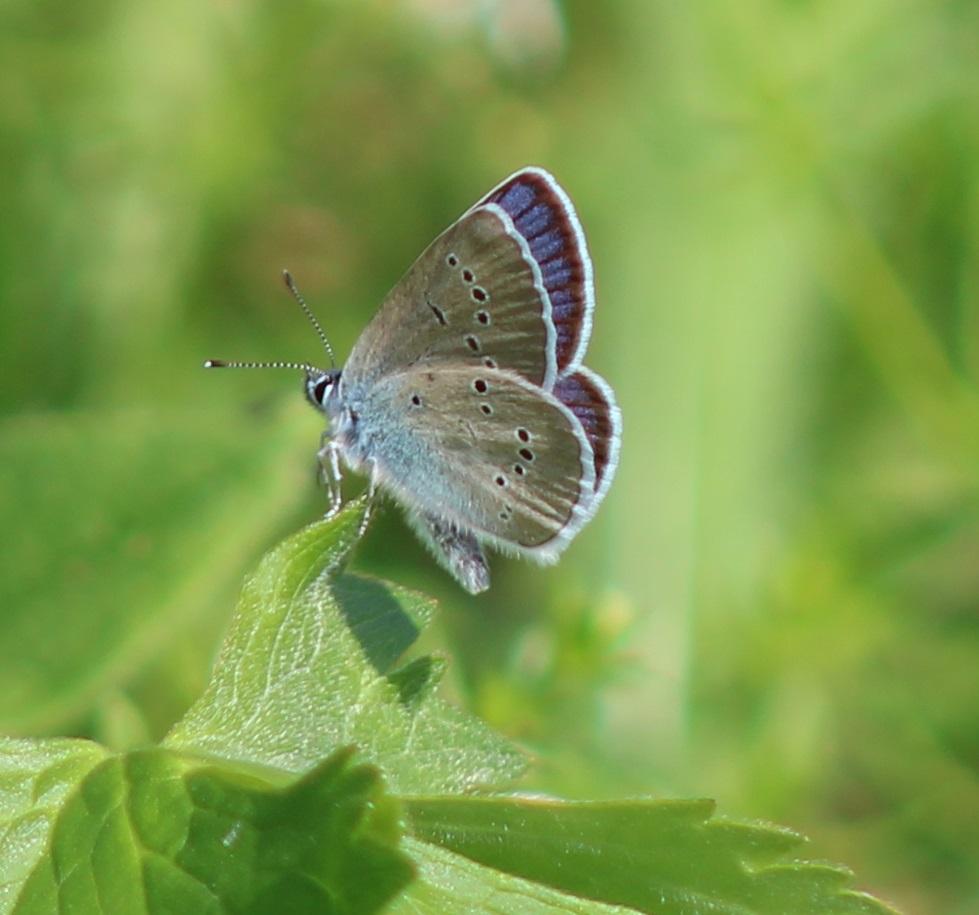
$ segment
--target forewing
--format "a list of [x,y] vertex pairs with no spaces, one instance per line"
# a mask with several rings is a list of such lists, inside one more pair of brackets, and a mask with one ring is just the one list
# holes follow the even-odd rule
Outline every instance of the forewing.
[[416,366],[432,366],[450,363],[484,369],[498,368],[512,371],[536,385],[550,388],[556,376],[556,332],[551,317],[551,306],[538,265],[528,245],[505,210],[493,203],[472,209],[436,239],[395,286],[355,346],[344,370],[348,385],[366,387],[384,375]]
[[586,349],[591,329],[594,306],[593,270],[583,230],[569,196],[549,173],[540,168],[530,167],[516,172],[493,189],[477,206],[493,203],[505,211],[528,248],[539,269],[542,282],[550,303],[552,319],[556,332],[556,359],[558,372],[563,373],[579,365]]
[[421,366],[385,377],[376,384],[362,416],[372,418],[361,434],[370,437],[378,480],[411,510],[441,517],[462,529],[470,530],[499,547],[545,561],[553,560],[588,518],[595,491],[594,459],[588,438],[575,414],[555,397],[513,373],[463,365],[445,365],[436,372]]

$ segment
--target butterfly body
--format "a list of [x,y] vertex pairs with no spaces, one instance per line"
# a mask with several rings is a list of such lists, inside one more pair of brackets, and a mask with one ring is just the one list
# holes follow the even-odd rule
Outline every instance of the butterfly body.
[[566,194],[546,171],[527,167],[506,179],[437,238],[397,283],[355,345],[343,370],[325,371],[306,366],[306,396],[329,420],[320,458],[337,494],[340,462],[369,475],[372,486],[387,492],[406,508],[411,523],[442,564],[473,594],[490,585],[484,545],[543,563],[552,562],[594,514],[609,488],[617,462],[622,421],[610,386],[580,363],[590,335],[594,298],[591,263],[578,219]]

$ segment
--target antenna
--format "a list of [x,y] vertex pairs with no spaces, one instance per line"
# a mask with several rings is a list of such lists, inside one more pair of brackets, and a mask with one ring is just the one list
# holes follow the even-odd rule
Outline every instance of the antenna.
[[314,328],[330,359],[332,369],[336,367],[336,362],[333,349],[320,323],[307,304],[304,298],[297,288],[289,271],[283,269],[283,278],[287,287]]
[[208,359],[203,363],[203,368],[244,368],[248,369],[261,368],[281,368],[306,371],[308,373],[319,373],[323,371],[308,363],[276,361],[270,362],[240,361],[229,361],[213,359]]
[[[296,370],[302,370],[309,374],[319,375],[325,373],[322,369],[305,362],[281,361],[230,361],[214,359],[204,361],[204,368],[282,368]],[[283,270],[283,277],[286,285],[300,306],[303,312],[314,328],[331,361],[331,369],[336,369],[336,363],[332,347],[322,327],[296,286],[291,275],[288,270]]]

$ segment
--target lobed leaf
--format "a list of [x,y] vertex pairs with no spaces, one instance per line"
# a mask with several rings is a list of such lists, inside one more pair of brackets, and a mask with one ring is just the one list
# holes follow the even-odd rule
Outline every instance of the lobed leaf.
[[[340,751],[302,777],[283,784],[281,773],[228,767],[159,748],[110,757],[80,740],[52,744],[7,744],[2,755],[0,869],[0,912],[21,915],[60,912],[150,914],[178,912],[213,913],[313,912],[366,913],[377,911],[413,878],[413,866],[398,849],[397,804],[383,794],[376,769],[350,763],[351,751]],[[28,778],[20,767],[29,768],[43,752],[51,762]]]
[[[51,912],[201,913],[372,912],[390,904],[394,913],[651,913],[669,915],[885,915],[887,907],[844,886],[850,873],[841,867],[791,860],[802,839],[786,829],[714,819],[712,801],[565,802],[513,797],[461,796],[514,779],[524,758],[487,727],[433,696],[444,665],[428,655],[396,666],[435,612],[429,599],[343,571],[363,524],[363,501],[294,535],[270,553],[247,583],[207,690],[160,747],[117,755],[84,741],[6,741],[0,745],[0,915]],[[381,789],[380,772],[403,798],[400,804]],[[354,749],[376,767],[351,762]]]
[[732,822],[713,818],[714,804],[710,801],[670,801],[570,802],[507,798],[416,798],[405,802],[412,834],[488,868],[576,896],[659,915],[879,915],[892,911],[867,895],[846,890],[845,883],[851,875],[847,868],[785,859],[805,840],[791,831],[766,824]]
[[300,773],[339,747],[354,744],[365,759],[381,767],[392,790],[404,794],[453,793],[510,782],[524,769],[524,757],[483,724],[431,695],[443,668],[436,659],[419,659],[399,669],[393,666],[431,620],[434,602],[406,590],[341,572],[363,524],[364,501],[349,504],[337,517],[312,524],[271,551],[244,587],[241,601],[206,691],[166,739],[167,746],[224,756]]

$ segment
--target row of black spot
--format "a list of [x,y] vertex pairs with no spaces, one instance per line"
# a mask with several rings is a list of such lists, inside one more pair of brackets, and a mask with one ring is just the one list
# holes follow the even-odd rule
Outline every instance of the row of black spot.
[[[470,268],[464,267],[460,272],[463,282],[467,285],[471,286],[470,294],[474,301],[481,303],[488,301],[490,297],[486,289],[478,285],[475,285],[476,277]],[[459,266],[459,260],[456,254],[450,252],[446,258],[446,262],[451,268],[455,268]],[[488,323],[488,321],[481,321],[481,323]]]
[[[520,427],[515,430],[515,436],[525,446],[518,449],[518,454],[522,459],[528,463],[534,461],[535,457],[534,452],[525,445],[531,441],[531,434],[526,428]],[[508,486],[509,482],[504,474],[499,474],[493,479],[497,486],[504,488]],[[513,466],[513,472],[519,476],[524,476],[527,471],[526,466],[518,461]],[[500,516],[501,520],[508,520],[508,515],[501,511]]]

